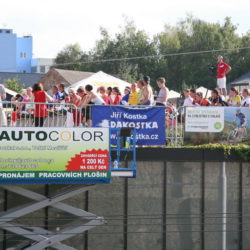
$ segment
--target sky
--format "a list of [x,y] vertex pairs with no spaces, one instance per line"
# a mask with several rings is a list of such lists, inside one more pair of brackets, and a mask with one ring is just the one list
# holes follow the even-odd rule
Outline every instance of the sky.
[[19,36],[30,34],[33,36],[33,57],[38,58],[52,58],[56,57],[57,53],[69,44],[78,43],[81,47],[83,51],[87,51],[95,46],[96,40],[100,39],[100,27],[106,28],[111,34],[115,34],[124,23],[124,16],[134,21],[137,27],[144,30],[151,36],[163,31],[165,24],[174,25],[185,18],[188,14],[206,21],[223,23],[224,18],[227,16],[231,17],[234,24],[238,26],[238,34],[245,34],[250,28],[250,17],[249,13],[250,5],[250,0],[211,0],[207,1],[197,0],[155,0],[151,1],[125,0],[73,0],[69,1],[47,0],[40,1],[30,0],[6,0],[1,2],[0,28],[11,28]]

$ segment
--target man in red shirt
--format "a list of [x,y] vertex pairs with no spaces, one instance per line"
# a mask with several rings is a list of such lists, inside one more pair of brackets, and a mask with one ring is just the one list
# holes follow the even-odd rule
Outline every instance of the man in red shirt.
[[217,67],[217,86],[219,89],[220,94],[222,95],[223,94],[226,98],[227,93],[226,88],[226,74],[230,72],[231,70],[231,68],[227,63],[223,62],[223,58],[221,55],[217,57],[218,64]]

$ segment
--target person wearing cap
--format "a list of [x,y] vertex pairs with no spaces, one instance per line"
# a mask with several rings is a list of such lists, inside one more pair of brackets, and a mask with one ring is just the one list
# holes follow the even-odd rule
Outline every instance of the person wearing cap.
[[131,86],[131,91],[129,96],[129,100],[128,101],[129,105],[136,105],[138,104],[137,99],[139,98],[137,98],[136,83],[132,83]]
[[217,66],[217,86],[219,90],[220,95],[222,95],[223,94],[226,98],[227,93],[226,88],[226,74],[230,72],[231,70],[231,68],[227,63],[223,62],[223,56],[219,55],[217,58],[218,65]]
[[124,92],[124,96],[123,96],[121,101],[120,104],[124,105],[128,105],[129,97],[131,92],[131,88],[127,86],[126,88],[125,86]]

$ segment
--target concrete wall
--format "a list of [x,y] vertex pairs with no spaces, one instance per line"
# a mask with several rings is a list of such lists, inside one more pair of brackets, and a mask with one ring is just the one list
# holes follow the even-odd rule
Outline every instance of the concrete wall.
[[[221,212],[220,208],[221,200],[219,194],[220,182],[219,178],[221,163],[183,162],[148,162],[138,162],[137,178],[133,179],[113,178],[111,184],[98,185],[92,190],[67,200],[66,203],[89,211],[106,218],[106,224],[90,231],[86,234],[79,235],[64,242],[65,243],[80,250],[198,250],[202,249],[209,250],[220,250],[221,234]],[[250,249],[250,163],[226,163],[227,187],[227,250],[233,250],[240,249],[245,250]],[[51,208],[41,210],[21,219],[22,222],[38,226],[46,226],[53,231],[61,230],[68,222],[69,215],[57,209]],[[24,204],[29,201],[21,196],[1,190],[0,209],[2,210]],[[8,234],[2,233],[0,238],[2,249],[16,245],[29,244],[28,240]],[[60,191],[67,190],[65,185],[34,185],[29,188],[46,195],[53,195]]]

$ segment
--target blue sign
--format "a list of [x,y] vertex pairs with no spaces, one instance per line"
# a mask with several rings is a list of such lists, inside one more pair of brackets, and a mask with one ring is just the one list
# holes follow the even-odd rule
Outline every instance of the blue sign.
[[[165,132],[165,107],[136,107],[128,106],[124,107],[112,106],[92,106],[92,122],[94,127],[124,128],[136,128],[136,137],[137,145],[166,145]],[[114,133],[110,135],[112,144],[116,145],[116,136]]]

